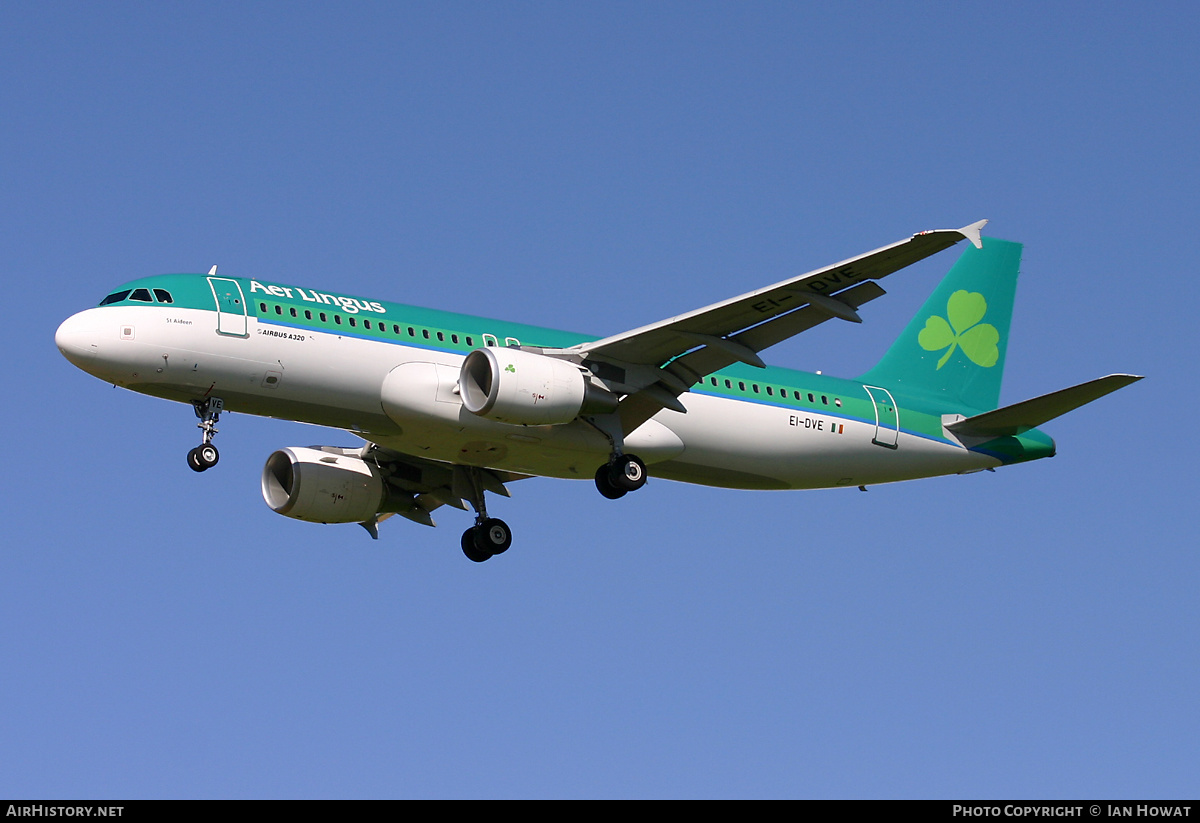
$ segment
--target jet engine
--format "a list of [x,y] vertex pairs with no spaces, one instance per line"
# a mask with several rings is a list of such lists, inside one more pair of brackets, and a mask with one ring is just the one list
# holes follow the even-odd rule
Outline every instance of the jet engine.
[[359,523],[373,518],[384,506],[387,495],[386,485],[378,467],[360,458],[355,450],[326,447],[290,447],[274,452],[268,459],[263,470],[261,483],[264,500],[275,512],[300,520],[322,523]]
[[473,414],[500,422],[523,425],[568,424],[582,413],[601,413],[615,410],[618,399],[615,394],[593,383],[578,366],[566,361],[513,348],[485,348],[473,351],[465,358],[459,375],[459,388],[463,406]]

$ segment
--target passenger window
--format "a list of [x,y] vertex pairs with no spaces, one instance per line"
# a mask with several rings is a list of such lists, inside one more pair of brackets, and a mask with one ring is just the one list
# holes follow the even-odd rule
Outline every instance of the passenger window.
[[341,325],[342,323],[342,319],[340,315],[335,313],[334,316],[334,320],[335,324]]
[[472,336],[468,336],[465,338],[466,344],[469,348],[473,346],[473,340]]
[[759,385],[757,384],[752,384],[752,388],[754,393],[759,393]]
[[102,306],[120,302],[126,299],[130,293],[129,289],[108,295],[103,299],[99,305]]
[[441,342],[444,342],[444,337],[443,333],[439,331],[439,332],[436,333],[437,340]]
[[746,388],[744,382],[739,381],[738,386],[739,384],[739,389],[744,392]]
[[312,314],[310,310],[305,310],[304,315],[305,313],[305,319],[310,320],[312,320]]
[[732,388],[731,380],[727,379],[724,381],[725,387],[725,388],[730,389]]
[[428,330],[423,328],[422,333],[424,339],[430,339],[430,334]]
[[155,297],[160,303],[169,304],[173,303],[172,295],[167,291],[163,289],[157,289],[156,287],[153,291]]
[[459,341],[458,335],[456,334],[452,334],[451,337],[452,343],[457,344]]
[[368,330],[372,329],[371,328],[371,321],[369,320],[364,320],[364,328]]
[[266,314],[268,310],[265,302],[260,302],[259,307],[260,313]]
[[134,290],[129,296],[130,301],[131,300],[142,302],[153,302],[153,300],[148,289],[144,288],[139,288]]
[[768,386],[766,388],[766,392],[768,396],[773,396],[773,391],[772,387]]
[[290,308],[290,315],[294,318],[298,317],[298,313],[296,309],[293,307],[294,308]]
[[352,315],[349,319],[349,324],[353,327],[357,326],[356,320]]
[[319,317],[321,322],[327,322],[327,317],[326,313],[322,312],[319,315]]
[[277,303],[274,307],[275,311],[276,314],[281,316],[282,314],[282,307],[279,305]]
[[827,396],[822,395],[821,399],[823,404],[828,405],[828,400]]

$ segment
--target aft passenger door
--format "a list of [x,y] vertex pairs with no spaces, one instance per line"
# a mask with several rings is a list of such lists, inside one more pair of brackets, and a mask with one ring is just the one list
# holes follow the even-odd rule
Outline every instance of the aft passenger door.
[[214,297],[218,316],[217,333],[222,335],[248,337],[247,322],[247,312],[244,295],[239,283],[234,279],[211,277],[207,278]]
[[876,418],[876,427],[875,434],[872,440],[874,444],[893,449],[898,448],[898,410],[893,397],[887,390],[879,387],[863,386],[873,402]]

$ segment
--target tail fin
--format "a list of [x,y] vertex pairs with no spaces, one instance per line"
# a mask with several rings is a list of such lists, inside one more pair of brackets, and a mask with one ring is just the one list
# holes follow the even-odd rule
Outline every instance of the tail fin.
[[895,390],[903,395],[938,401],[943,406],[954,404],[978,411],[997,408],[1022,250],[1021,244],[985,237],[981,248],[968,247],[918,313],[876,366],[858,379],[862,382]]

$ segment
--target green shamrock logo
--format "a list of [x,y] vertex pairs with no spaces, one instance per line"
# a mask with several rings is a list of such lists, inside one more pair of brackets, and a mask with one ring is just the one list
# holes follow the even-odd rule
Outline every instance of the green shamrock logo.
[[989,368],[995,365],[999,357],[998,343],[1000,334],[992,324],[980,323],[986,313],[987,304],[983,294],[959,290],[950,295],[947,305],[947,319],[937,315],[930,316],[918,336],[919,346],[928,351],[937,351],[949,347],[937,364],[937,369],[942,368],[956,348],[960,348],[973,363],[982,367]]
[[515,368],[513,364],[508,364],[503,371],[511,373],[515,373]]

